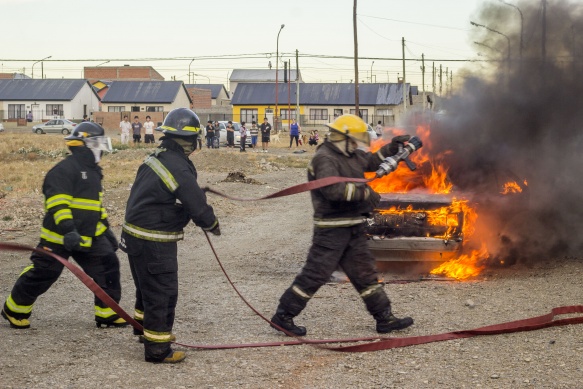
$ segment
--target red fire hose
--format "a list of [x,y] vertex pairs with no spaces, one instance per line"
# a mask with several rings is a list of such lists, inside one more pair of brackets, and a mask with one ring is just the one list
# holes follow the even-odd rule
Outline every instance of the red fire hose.
[[[296,345],[305,344],[333,351],[348,352],[361,352],[376,351],[441,341],[479,336],[535,330],[551,327],[583,323],[583,316],[555,320],[555,316],[567,314],[583,313],[583,305],[577,305],[553,308],[550,313],[541,316],[467,330],[457,331],[433,335],[425,335],[399,338],[387,337],[370,337],[314,340],[297,337],[276,325],[275,326],[290,336],[294,336],[294,339],[281,342],[275,342],[211,345],[192,345],[175,342],[180,346],[198,349],[224,349],[270,347],[286,345]],[[100,299],[136,329],[142,331],[143,327],[127,313],[85,273],[78,267],[56,254],[43,250],[23,245],[0,242],[0,250],[23,251],[33,251],[51,257],[64,265]],[[243,199],[229,196],[209,188],[205,188],[206,191],[231,199],[241,201],[262,200],[290,195],[319,188],[341,182],[366,182],[370,180],[339,177],[330,177],[309,182],[291,187],[258,199]],[[239,291],[231,280],[223,266],[206,231],[205,234],[207,240],[220,267],[228,281],[244,303],[260,317],[268,323],[273,324],[250,304]],[[331,343],[354,343],[356,342],[367,342],[349,346],[324,346]]]

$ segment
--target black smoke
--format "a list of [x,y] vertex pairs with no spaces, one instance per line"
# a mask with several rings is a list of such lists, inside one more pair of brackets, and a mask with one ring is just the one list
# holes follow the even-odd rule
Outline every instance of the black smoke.
[[[583,5],[581,1],[547,1],[545,11],[542,0],[515,2],[524,15],[522,57],[520,53],[521,25],[518,11],[500,2],[491,2],[477,13],[474,22],[506,34],[510,42],[510,59],[507,38],[482,27],[472,27],[471,42],[486,42],[476,50],[484,54],[476,58],[483,60],[468,69],[462,86],[451,96],[435,101],[445,111],[433,122],[431,134],[433,153],[452,151],[445,157],[456,193],[463,193],[478,205],[481,234],[491,233],[489,248],[494,258],[507,262],[539,260],[568,255],[581,257],[583,248]],[[528,184],[520,195],[504,196],[500,194],[502,184],[510,178]]]

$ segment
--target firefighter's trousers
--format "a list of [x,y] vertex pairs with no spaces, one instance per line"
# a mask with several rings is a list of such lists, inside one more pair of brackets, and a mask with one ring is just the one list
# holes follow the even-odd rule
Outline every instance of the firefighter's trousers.
[[[32,312],[33,305],[39,296],[46,292],[59,277],[64,267],[60,262],[48,256],[33,252],[30,259],[33,263],[25,268],[17,280],[4,306],[9,315],[19,320],[29,318]],[[119,268],[119,260],[107,238],[101,236],[93,238],[92,246],[88,252],[75,251],[71,252],[65,250],[63,246],[54,244],[49,246],[41,243],[36,247],[40,249],[47,248],[55,254],[65,259],[71,256],[92,279],[115,301],[119,302],[121,298],[121,288]],[[95,296],[95,319],[99,322],[112,321],[118,318],[114,311]]]
[[145,359],[161,361],[171,353],[171,339],[178,293],[178,281],[177,242],[157,242],[138,239],[123,232],[122,240],[129,258],[130,267],[136,288],[135,317],[139,322],[143,323],[144,331]]
[[368,247],[363,223],[352,227],[324,228],[314,228],[312,245],[309,251],[306,263],[291,285],[284,293],[280,299],[278,310],[292,316],[297,316],[305,307],[310,299],[320,287],[329,281],[331,275],[337,268],[341,268],[347,275],[355,289],[359,292],[369,312],[373,315],[390,310],[390,302],[383,288],[378,282],[378,275],[375,265],[375,260]]

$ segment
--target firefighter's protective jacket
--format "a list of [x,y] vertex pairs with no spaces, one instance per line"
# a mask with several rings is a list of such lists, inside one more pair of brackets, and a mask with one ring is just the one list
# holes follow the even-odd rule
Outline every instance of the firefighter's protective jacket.
[[[367,199],[366,192],[367,184],[361,183],[342,182],[311,191],[312,202],[314,210],[314,226],[323,228],[340,227],[346,227],[362,223],[366,215],[374,210]],[[364,178],[364,173],[376,170],[385,157],[380,152],[372,153],[357,149],[354,154],[348,156],[343,153],[330,141],[325,141],[317,150],[308,168],[308,181],[335,176],[354,178]]]
[[191,219],[197,226],[210,231],[218,222],[212,207],[208,205],[204,191],[198,186],[196,169],[193,164],[184,154],[181,146],[169,138],[161,138],[162,142],[154,154],[150,155],[139,168],[127,204],[123,231],[135,237],[146,240],[164,242],[173,242],[183,239],[183,229]]
[[76,229],[84,240],[80,245],[85,248],[91,248],[93,238],[104,233],[108,229],[107,215],[102,203],[103,194],[101,181],[103,176],[101,168],[95,162],[93,153],[87,147],[71,147],[72,154],[49,170],[45,178],[42,189],[45,199],[45,214],[41,231],[41,240],[45,243],[63,245],[63,235]]

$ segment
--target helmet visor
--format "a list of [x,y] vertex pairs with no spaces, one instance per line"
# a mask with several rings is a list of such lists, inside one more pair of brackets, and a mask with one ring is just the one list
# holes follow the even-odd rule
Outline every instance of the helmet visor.
[[97,137],[92,137],[84,139],[85,143],[87,147],[93,150],[99,150],[103,151],[112,152],[113,148],[112,150],[111,137],[99,136]]

